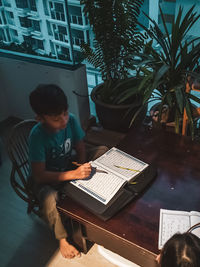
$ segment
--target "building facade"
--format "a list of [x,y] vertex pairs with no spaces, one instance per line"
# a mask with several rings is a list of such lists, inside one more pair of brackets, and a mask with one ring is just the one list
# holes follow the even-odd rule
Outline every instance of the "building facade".
[[76,0],[64,1],[66,0],[46,0],[48,1],[40,0],[0,0],[0,40],[2,40],[4,44],[8,44],[15,43],[20,44],[24,42],[30,45],[35,52],[42,55],[49,55],[58,59],[74,62],[78,56],[80,51],[80,44],[82,41],[90,43],[90,39],[91,32],[89,24],[82,11],[83,7],[80,5],[80,1]]
[[[34,52],[39,55],[47,56],[73,64],[79,62],[80,58],[80,45],[82,41],[88,43],[93,47],[93,34],[88,21],[83,12],[83,6],[80,5],[80,0],[0,0],[0,42],[8,46],[14,43],[19,45],[24,44],[28,54]],[[177,14],[179,6],[183,6],[186,11],[194,4],[196,5],[195,10],[199,13],[200,5],[200,0],[144,0],[144,3],[141,9],[143,11],[151,18],[156,21],[162,30],[161,15],[159,9],[159,5],[161,8],[166,22],[167,28],[170,34],[171,28],[171,24]],[[87,66],[87,73],[89,93],[95,85],[99,84],[102,81],[99,73],[90,66]],[[148,27],[150,21],[141,13],[139,17],[139,21]],[[199,36],[199,21],[193,30],[188,34],[192,35]]]

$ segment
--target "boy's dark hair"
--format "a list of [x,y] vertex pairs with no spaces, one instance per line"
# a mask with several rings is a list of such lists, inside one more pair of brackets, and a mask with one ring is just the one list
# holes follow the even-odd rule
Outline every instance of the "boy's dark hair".
[[176,234],[169,239],[164,246],[161,252],[161,258],[160,263],[161,267],[199,267],[200,265],[200,239],[195,235],[191,233],[185,233],[183,234]]
[[30,104],[34,112],[38,115],[58,115],[67,110],[68,108],[68,103],[67,98],[62,89],[58,86],[54,84],[41,84],[36,87],[36,89],[32,91],[29,97]]

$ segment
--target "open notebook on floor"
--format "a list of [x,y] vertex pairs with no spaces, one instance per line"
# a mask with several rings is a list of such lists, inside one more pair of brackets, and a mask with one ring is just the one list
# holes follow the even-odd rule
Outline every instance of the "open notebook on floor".
[[[66,194],[80,203],[93,212],[93,213],[100,214],[107,212],[103,219],[108,218],[137,195],[141,191],[142,191],[155,175],[155,169],[152,173],[152,168],[146,163],[114,147],[113,147],[99,158],[91,162],[93,168],[90,177],[82,180],[74,180],[66,184]],[[97,172],[96,170],[101,171],[103,172]]]

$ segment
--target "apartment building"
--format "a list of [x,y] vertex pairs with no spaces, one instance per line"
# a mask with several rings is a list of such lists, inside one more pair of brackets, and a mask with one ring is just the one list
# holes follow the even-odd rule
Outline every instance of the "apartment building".
[[64,0],[49,0],[45,1],[41,0],[0,0],[0,40],[2,40],[4,44],[10,44],[14,42],[20,44],[25,42],[30,45],[35,52],[42,55],[48,55],[56,58],[57,59],[66,60],[74,63],[79,54],[81,41],[88,42],[90,43],[91,30],[87,19],[83,14],[81,5],[79,0],[72,0],[68,1]]
[[[0,42],[9,45],[13,43],[21,44],[24,42],[30,46],[27,49],[27,53],[32,53],[33,51],[38,54],[55,58],[57,60],[63,60],[67,63],[71,63],[73,64],[79,61],[80,57],[80,45],[81,41],[88,42],[92,47],[93,43],[93,34],[87,19],[83,14],[83,6],[80,5],[80,0],[0,0]],[[199,12],[200,0],[145,0],[141,9],[162,27],[159,5],[162,9],[169,33],[171,30],[171,24],[177,13],[180,5],[182,5],[186,11],[195,3],[197,12]],[[89,93],[95,85],[99,84],[102,80],[100,74],[90,66],[87,66],[87,76]],[[138,20],[148,27],[149,21],[141,12]],[[199,22],[193,31],[188,34],[199,36]]]
[[[20,44],[25,42],[30,45],[35,52],[41,55],[48,55],[57,59],[66,60],[73,63],[79,58],[80,46],[81,41],[88,42],[92,47],[93,38],[93,34],[87,19],[83,14],[83,6],[80,5],[80,0],[0,0],[0,39],[5,44],[17,43]],[[199,10],[199,0],[145,0],[141,10],[144,12],[161,25],[161,15],[159,9],[159,5],[162,9],[163,13],[169,33],[171,30],[171,24],[177,13],[179,5],[181,5],[187,9],[195,4]],[[147,26],[149,21],[145,16],[140,15],[139,19]]]
[[[157,17],[157,22],[161,29],[162,30],[164,30],[162,23],[160,10],[158,9],[159,5],[162,10],[164,19],[165,19],[166,25],[167,28],[169,33],[171,33],[171,26],[173,21],[177,15],[179,10],[180,5],[183,9],[183,14],[185,14],[193,5],[195,6],[194,11],[196,11],[198,15],[200,11],[200,1],[198,0],[149,0],[149,8],[150,12],[149,13],[151,18],[154,18],[155,21]],[[189,32],[188,35],[194,36],[197,37],[199,36],[199,27],[200,25],[199,20],[195,25]]]

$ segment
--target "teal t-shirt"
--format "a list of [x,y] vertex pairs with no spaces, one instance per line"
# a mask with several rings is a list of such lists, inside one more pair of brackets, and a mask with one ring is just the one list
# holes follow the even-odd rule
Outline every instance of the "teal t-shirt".
[[76,120],[74,115],[70,113],[69,116],[69,120],[65,129],[61,130],[56,133],[50,133],[43,127],[41,123],[36,124],[31,131],[29,138],[29,158],[30,162],[45,162],[46,169],[52,171],[63,171],[68,170],[71,166],[71,157],[72,149],[76,143],[82,139],[85,135],[82,129]]

